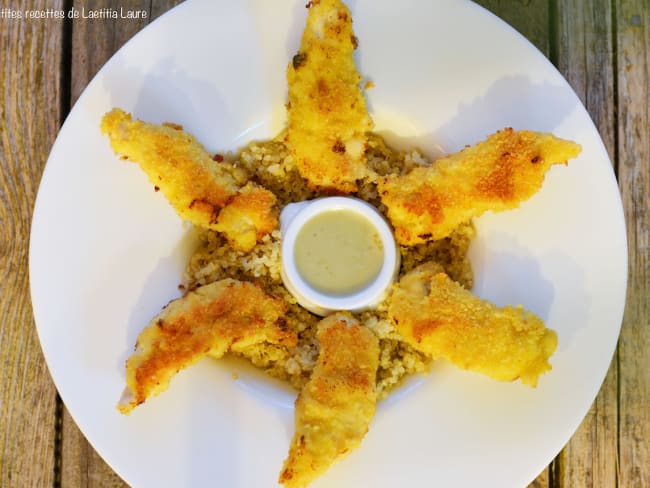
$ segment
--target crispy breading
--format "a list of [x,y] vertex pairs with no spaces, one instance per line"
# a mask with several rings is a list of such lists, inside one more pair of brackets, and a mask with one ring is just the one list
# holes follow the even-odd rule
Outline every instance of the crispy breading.
[[335,193],[349,193],[357,190],[356,182],[367,174],[365,152],[367,141],[366,132],[372,128],[372,121],[367,111],[365,99],[360,87],[361,78],[356,68],[353,55],[357,42],[352,27],[352,17],[348,8],[339,0],[314,0],[309,3],[309,12],[300,50],[294,57],[287,70],[289,102],[288,107],[288,126],[286,140],[300,173],[313,188],[325,190]]
[[305,487],[333,463],[358,446],[365,435],[375,412],[376,400],[376,375],[379,359],[379,346],[377,337],[348,313],[337,313],[322,320],[318,325],[317,335],[320,345],[320,353],[311,377],[297,398],[295,405],[295,431],[288,456],[278,481],[288,487]]
[[233,248],[246,252],[250,251],[263,236],[270,233],[278,227],[278,217],[275,208],[276,198],[273,193],[252,183],[249,183],[219,212],[216,229],[224,234]]
[[389,315],[402,335],[414,348],[435,359],[444,358],[461,368],[485,374],[497,380],[512,381],[518,378],[525,384],[536,386],[539,376],[552,368],[548,360],[557,347],[557,336],[554,331],[546,328],[542,320],[520,306],[500,308],[475,296],[448,277],[437,264],[427,263],[415,269],[400,279],[390,299]]
[[135,350],[126,363],[126,388],[118,407],[121,412],[126,414],[150,397],[166,390],[171,379],[178,371],[194,364],[207,355],[218,358],[229,352],[239,352],[252,345],[266,342],[277,344],[295,345],[297,338],[295,332],[288,330],[284,318],[286,306],[282,299],[271,297],[254,284],[230,279],[225,279],[198,288],[171,302],[143,330],[138,337]]
[[213,161],[208,152],[192,135],[170,124],[164,125],[151,124],[138,120],[133,120],[131,115],[116,107],[103,117],[101,124],[102,133],[108,135],[112,149],[124,158],[137,162],[147,175],[153,185],[161,191],[182,218],[198,226],[215,229],[218,212],[240,188],[225,164]]
[[[170,123],[158,125],[132,119],[132,115],[116,108],[104,115],[101,124],[102,133],[107,134],[113,150],[124,158],[137,162],[155,186],[170,202],[180,217],[198,226],[223,232],[236,249],[248,251],[265,235],[277,228],[278,223],[275,206],[276,198],[271,192],[251,182],[241,189],[235,176],[235,169],[229,162],[215,162],[202,145],[190,134],[183,131],[181,126]],[[241,217],[241,222],[234,221]]]
[[501,211],[515,208],[536,193],[541,187],[547,171],[553,164],[566,163],[568,159],[577,157],[581,150],[580,144],[557,138],[551,134],[526,131],[517,131],[507,128],[489,136],[486,140],[437,161],[430,167],[416,168],[404,176],[393,175],[381,178],[377,184],[382,201],[388,209],[388,216],[394,226],[396,239],[401,245],[411,245],[448,236],[459,225],[490,210]]

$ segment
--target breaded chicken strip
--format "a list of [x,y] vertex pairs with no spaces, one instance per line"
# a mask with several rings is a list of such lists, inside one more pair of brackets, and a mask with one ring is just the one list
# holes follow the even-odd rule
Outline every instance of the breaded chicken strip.
[[565,163],[579,154],[582,148],[576,143],[557,138],[550,134],[527,131],[514,131],[509,127],[490,136],[484,141],[436,161],[431,167],[416,168],[404,176],[392,175],[379,179],[378,187],[382,202],[388,207],[388,216],[394,226],[396,239],[401,245],[410,245],[447,237],[459,225],[490,210],[501,211],[515,208],[536,193],[541,187],[546,173],[552,164]]
[[379,359],[379,349],[378,340],[372,332],[347,313],[337,313],[324,319],[318,324],[317,335],[320,345],[320,353],[311,377],[297,398],[295,405],[295,431],[290,450],[279,479],[286,487],[305,487],[325,471],[330,465],[360,444],[375,413],[376,399],[376,376]]
[[270,233],[278,227],[278,217],[275,209],[276,197],[271,192],[249,182],[218,214],[216,229],[224,234],[234,248],[246,252],[250,251],[263,236]]
[[352,18],[349,10],[340,0],[312,0],[309,4],[309,13],[299,52],[295,55],[287,70],[288,91],[289,97],[286,142],[295,160],[300,173],[313,188],[327,190],[333,193],[349,193],[357,190],[356,181],[366,175],[365,149],[367,142],[366,132],[372,128],[372,121],[367,113],[365,99],[360,87],[361,78],[356,68],[353,55],[357,42],[352,29]]
[[229,352],[239,352],[246,347],[263,342],[295,345],[297,338],[295,333],[287,329],[284,319],[286,306],[283,300],[266,295],[256,284],[225,279],[198,288],[169,303],[139,335],[134,353],[126,362],[126,388],[117,409],[126,414],[150,397],[154,396],[167,389],[170,380],[178,371],[194,364],[207,355],[218,358]]
[[460,368],[482,373],[500,381],[512,381],[518,378],[525,384],[536,386],[539,376],[552,368],[547,359],[556,351],[557,337],[554,331],[546,328],[541,319],[519,306],[499,308],[475,296],[448,277],[437,264],[427,263],[415,269],[401,278],[392,295],[389,307],[389,315],[402,335],[414,348],[435,359],[445,358]]
[[[213,161],[208,152],[192,135],[171,124],[156,125],[132,119],[132,115],[116,108],[104,115],[101,124],[101,131],[109,137],[113,150],[124,158],[137,162],[155,186],[170,202],[180,217],[198,226],[223,232],[235,248],[246,251],[251,249],[251,232],[258,239],[276,228],[278,223],[275,208],[275,196],[267,190],[250,184],[242,192],[233,174],[234,166],[225,162],[220,163]],[[233,222],[233,215],[240,216],[246,221],[245,225]],[[232,206],[222,218],[219,213]]]
[[214,228],[219,211],[240,188],[226,165],[213,161],[208,152],[192,135],[170,125],[158,125],[132,119],[132,115],[116,108],[104,115],[101,124],[101,131],[109,137],[112,149],[124,158],[137,162],[148,176],[152,184],[159,188],[181,217],[197,225],[208,228]]

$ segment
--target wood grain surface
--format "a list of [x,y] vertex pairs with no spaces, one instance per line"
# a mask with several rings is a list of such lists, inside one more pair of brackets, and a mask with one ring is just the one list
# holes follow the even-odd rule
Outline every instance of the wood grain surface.
[[626,309],[619,342],[618,361],[619,394],[618,401],[619,462],[620,466],[619,480],[620,486],[639,487],[650,487],[650,264],[648,258],[650,253],[650,5],[646,0],[616,2],[615,31],[617,74],[617,174],[626,217],[629,251],[629,277]]
[[[55,475],[56,392],[44,362],[33,321],[28,282],[28,242],[32,211],[40,179],[50,147],[54,141],[61,122],[60,85],[62,26],[61,21],[43,22],[24,22],[1,19],[0,24],[0,49],[2,60],[0,67],[0,85],[2,100],[0,110],[0,272],[0,368],[0,487],[52,486]],[[45,8],[45,3],[59,6],[61,2],[25,1],[25,8]]]
[[[594,0],[590,2],[579,0],[570,0],[565,2],[559,2],[552,24],[559,26],[554,31],[556,38],[551,41],[555,48],[557,66],[569,82],[587,109],[598,128],[611,160],[614,165],[616,161],[614,69],[613,14],[609,0]],[[581,425],[555,462],[555,481],[558,486],[567,487],[579,486],[598,487],[617,486],[617,426],[618,410],[617,399],[618,357],[617,352],[599,394]]]
[[[122,487],[127,486],[89,445],[59,400],[44,361],[33,322],[28,283],[28,243],[31,217],[38,184],[50,148],[65,116],[92,77],[109,57],[141,28],[180,1],[38,0],[22,1],[0,0],[0,8],[42,9],[105,8],[145,9],[149,14],[146,20],[105,19],[92,22],[85,20],[0,20],[0,87],[2,91],[0,143],[0,285],[0,487]],[[650,3],[646,0],[478,0],[480,4],[506,21],[532,42],[557,66],[582,100],[600,132],[615,169],[624,205],[629,247],[629,277],[627,301],[618,349],[600,393],[571,441],[530,486],[538,488],[609,487],[650,487],[650,218]]]

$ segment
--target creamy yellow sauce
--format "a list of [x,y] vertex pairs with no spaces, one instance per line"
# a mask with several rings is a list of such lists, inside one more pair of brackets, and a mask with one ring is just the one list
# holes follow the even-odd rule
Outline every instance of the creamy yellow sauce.
[[332,210],[318,214],[304,224],[296,238],[294,250],[294,258],[298,272],[308,285],[320,292],[331,295],[345,295],[360,291],[369,285],[378,275],[382,267],[384,255],[384,250],[379,234],[371,222],[361,214],[348,210]]

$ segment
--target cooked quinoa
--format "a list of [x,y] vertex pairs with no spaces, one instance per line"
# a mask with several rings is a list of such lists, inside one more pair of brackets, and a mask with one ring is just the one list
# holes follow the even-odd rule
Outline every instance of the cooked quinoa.
[[[318,356],[319,346],[315,335],[316,323],[322,319],[299,306],[293,296],[283,286],[281,276],[281,237],[279,229],[267,235],[248,253],[232,249],[224,238],[216,232],[197,229],[202,245],[192,256],[184,277],[184,288],[190,289],[228,277],[256,282],[272,295],[284,298],[288,306],[287,324],[298,333],[298,344],[294,347],[263,344],[249,348],[242,355],[273,376],[287,381],[299,391],[309,378]],[[323,196],[309,188],[299,173],[281,135],[274,140],[250,143],[236,154],[227,155],[244,177],[262,185],[276,195],[280,211],[286,204]],[[387,305],[385,301],[375,309],[354,314],[357,319],[377,335],[380,345],[380,360],[377,375],[377,397],[382,400],[407,375],[426,371],[430,360],[403,341],[387,314]],[[400,247],[402,261],[400,275],[429,260],[437,261],[450,277],[467,288],[471,288],[473,277],[471,267],[466,255],[474,230],[472,224],[464,224],[448,238],[411,247]],[[369,167],[373,175],[404,174],[413,168],[431,164],[419,151],[400,152],[393,150],[376,134],[370,137],[366,155]],[[385,209],[378,196],[373,176],[360,183],[358,193],[353,195],[372,204],[385,214]]]

